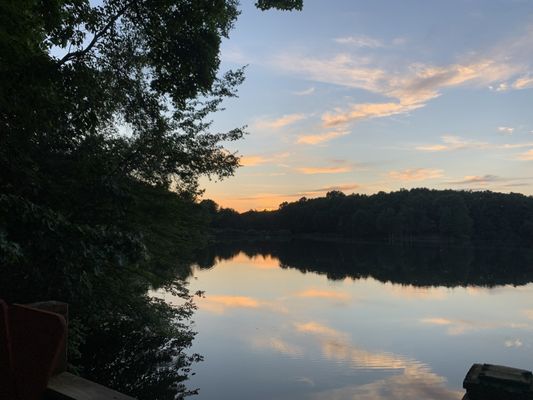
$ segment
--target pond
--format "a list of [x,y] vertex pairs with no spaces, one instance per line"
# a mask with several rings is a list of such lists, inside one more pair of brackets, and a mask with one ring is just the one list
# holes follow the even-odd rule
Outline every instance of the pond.
[[194,318],[197,335],[192,350],[205,356],[205,360],[194,367],[196,373],[187,386],[200,389],[198,399],[443,399],[462,399],[462,381],[471,364],[476,362],[500,364],[527,369],[533,368],[533,286],[533,265],[531,251],[512,248],[456,246],[404,246],[307,241],[219,244],[207,250],[189,278],[190,289],[205,291]]

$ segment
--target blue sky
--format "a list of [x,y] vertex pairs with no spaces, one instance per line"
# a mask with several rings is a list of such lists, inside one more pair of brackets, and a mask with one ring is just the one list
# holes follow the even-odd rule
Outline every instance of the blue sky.
[[222,70],[248,65],[246,82],[241,86],[239,98],[226,102],[226,111],[215,116],[215,128],[223,130],[247,124],[249,134],[242,141],[230,144],[228,148],[242,155],[242,166],[233,177],[220,182],[204,180],[205,198],[212,198],[223,206],[238,209],[274,209],[283,201],[294,201],[301,197],[323,196],[328,190],[341,190],[347,193],[371,193],[417,187],[489,190],[533,194],[533,114],[531,110],[533,91],[533,2],[516,0],[377,1],[372,2],[305,0],[303,12],[258,11],[248,0],[242,7],[242,13],[230,38],[223,45]]

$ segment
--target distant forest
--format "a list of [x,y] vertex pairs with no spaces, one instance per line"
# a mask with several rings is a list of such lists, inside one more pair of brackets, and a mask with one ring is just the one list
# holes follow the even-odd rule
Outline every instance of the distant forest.
[[373,195],[355,194],[346,195],[338,191],[329,191],[325,197],[310,199],[303,197],[296,202],[283,202],[276,211],[251,211],[240,213],[232,209],[220,208],[211,200],[204,200],[201,204],[211,218],[211,225],[214,230],[228,233],[241,231],[298,234],[331,235],[364,240],[408,241],[413,240],[471,240],[527,242],[533,241],[533,197],[515,193],[507,194],[484,191],[469,191],[435,190],[421,188],[388,193],[382,192]]

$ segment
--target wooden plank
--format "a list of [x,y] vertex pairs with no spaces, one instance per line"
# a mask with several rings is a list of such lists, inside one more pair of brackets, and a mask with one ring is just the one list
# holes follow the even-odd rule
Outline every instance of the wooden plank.
[[70,373],[65,372],[55,376],[50,379],[47,390],[43,400],[134,400],[133,398],[103,386]]

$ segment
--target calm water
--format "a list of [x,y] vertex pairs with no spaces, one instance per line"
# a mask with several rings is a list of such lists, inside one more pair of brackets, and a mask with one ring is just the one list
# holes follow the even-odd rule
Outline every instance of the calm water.
[[311,242],[236,244],[210,249],[194,271],[190,281],[190,289],[206,291],[195,317],[197,334],[193,350],[205,356],[205,361],[197,365],[189,386],[200,388],[199,399],[460,399],[463,393],[462,380],[471,364],[477,362],[503,364],[526,369],[533,368],[533,294],[531,253],[512,249],[494,249],[383,246]]

